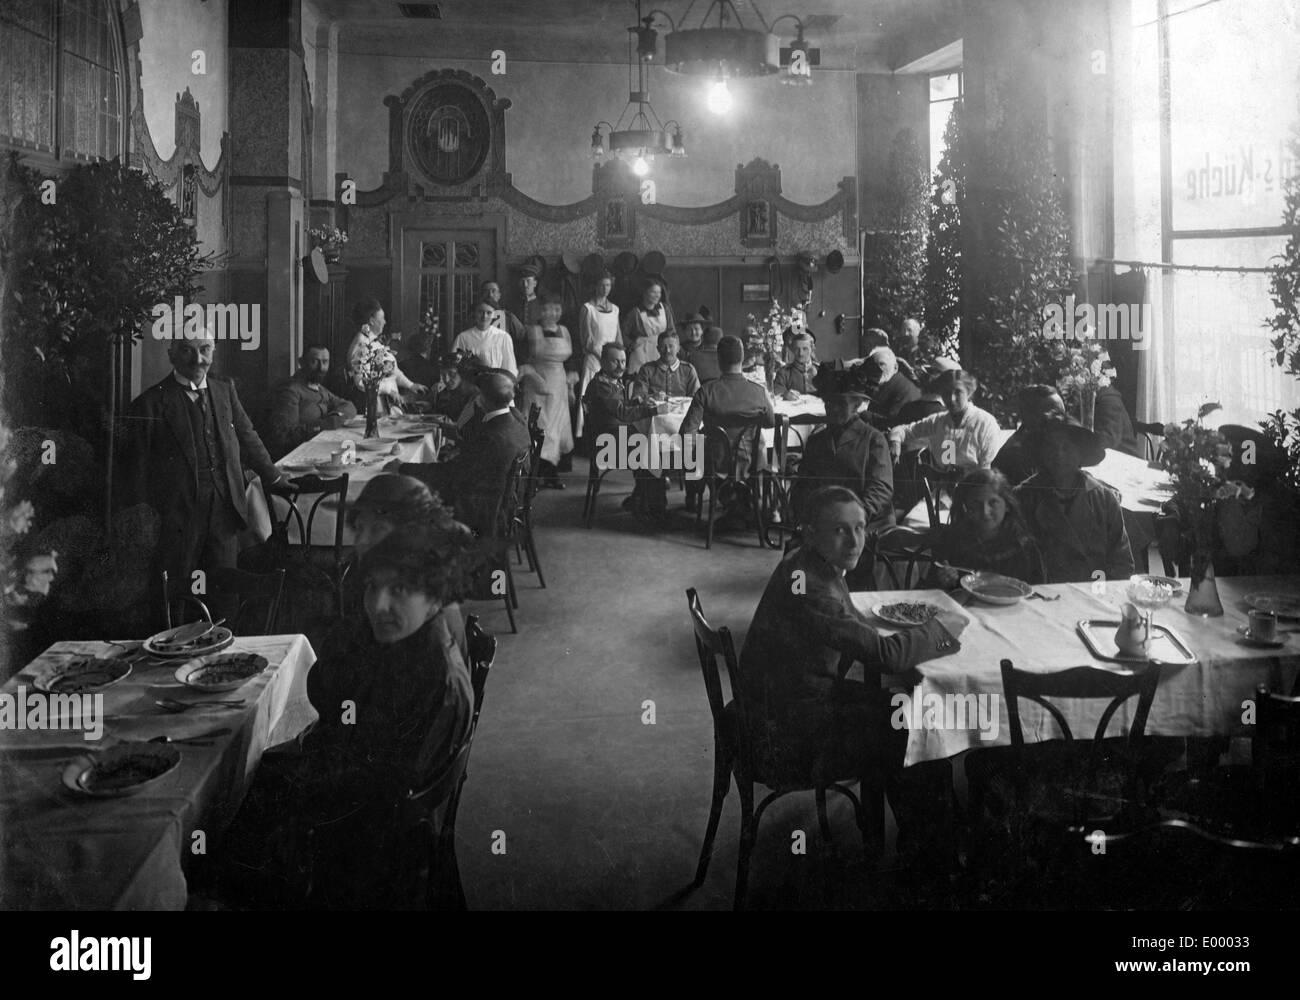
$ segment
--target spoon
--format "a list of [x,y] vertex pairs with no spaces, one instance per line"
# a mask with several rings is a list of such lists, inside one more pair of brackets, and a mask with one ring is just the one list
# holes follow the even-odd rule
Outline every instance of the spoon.
[[179,713],[195,707],[208,706],[242,707],[246,702],[240,700],[224,700],[192,702],[184,702],[168,698],[155,698],[154,703],[168,712]]

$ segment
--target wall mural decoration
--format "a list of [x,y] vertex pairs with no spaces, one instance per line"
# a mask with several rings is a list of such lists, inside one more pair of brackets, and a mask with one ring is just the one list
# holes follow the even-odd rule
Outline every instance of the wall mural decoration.
[[393,242],[391,215],[425,212],[431,216],[503,216],[507,223],[504,256],[516,260],[534,254],[552,256],[561,251],[633,249],[646,241],[670,256],[745,256],[757,248],[793,255],[811,247],[856,252],[857,208],[855,179],[845,176],[828,199],[812,206],[795,203],[782,196],[780,166],[758,158],[736,167],[734,196],[714,205],[690,208],[640,202],[639,179],[619,160],[593,165],[591,196],[570,205],[552,205],[537,201],[515,188],[505,165],[507,99],[499,98],[485,81],[465,71],[445,69],[425,73],[401,94],[384,98],[389,111],[389,165],[379,188],[357,192],[356,206],[337,206],[338,224],[352,235],[350,250],[355,257],[388,258]]

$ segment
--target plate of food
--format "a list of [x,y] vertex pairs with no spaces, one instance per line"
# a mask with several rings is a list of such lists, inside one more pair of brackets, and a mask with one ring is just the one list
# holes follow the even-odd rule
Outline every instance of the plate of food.
[[202,656],[189,660],[174,671],[176,679],[189,687],[206,691],[229,691],[237,689],[262,672],[268,665],[267,658],[251,653],[222,653]]
[[34,678],[33,685],[38,691],[60,694],[73,694],[99,689],[114,684],[130,674],[132,669],[130,664],[119,659],[103,659],[91,657],[81,657],[67,662],[55,665]]
[[179,749],[173,744],[130,741],[121,743],[93,754],[79,757],[68,765],[63,772],[63,784],[74,792],[93,797],[119,797],[134,794],[174,770],[180,762],[181,756]]
[[232,631],[224,626],[211,627],[206,623],[202,623],[206,628],[196,631],[197,626],[186,626],[192,631],[188,632],[174,628],[158,634],[143,642],[143,649],[151,655],[164,658],[181,657],[191,658],[217,652],[232,644],[234,637]]
[[912,627],[926,624],[940,612],[941,607],[925,602],[898,602],[887,604],[875,604],[871,609],[873,615],[892,625],[900,627]]
[[961,587],[978,599],[987,603],[1006,606],[1013,605],[1026,598],[1032,593],[1032,587],[1016,578],[989,572],[978,572],[962,576],[960,583]]
[[1279,618],[1300,619],[1300,595],[1288,594],[1276,592],[1257,592],[1248,595],[1245,599],[1249,606],[1256,610],[1275,613]]

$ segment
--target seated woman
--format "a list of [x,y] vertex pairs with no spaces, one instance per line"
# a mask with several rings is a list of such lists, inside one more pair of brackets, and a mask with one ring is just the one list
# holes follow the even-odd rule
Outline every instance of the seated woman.
[[458,538],[432,527],[422,527],[388,537],[366,552],[359,567],[365,580],[364,617],[343,621],[307,678],[307,694],[320,717],[299,739],[266,752],[252,786],[223,843],[217,893],[224,903],[239,907],[301,907],[310,895],[312,904],[341,908],[392,907],[402,887],[391,884],[399,835],[394,819],[397,804],[409,789],[425,786],[451,764],[469,734],[473,710],[473,694],[468,669],[448,626],[445,610],[464,591],[464,548]]
[[1020,514],[1019,505],[1005,476],[993,469],[978,469],[965,473],[954,492],[952,521],[938,530],[932,544],[935,564],[930,576],[931,585],[950,589],[958,584],[961,573],[953,567],[998,573],[1032,584],[1044,583],[1044,570],[1041,553]]
[[891,450],[896,461],[901,452],[913,448],[929,448],[934,463],[941,468],[969,469],[990,467],[998,449],[998,423],[994,416],[972,403],[980,385],[974,375],[963,371],[947,371],[937,380],[936,385],[945,407],[945,411],[909,424],[893,426],[889,431]]
[[1125,580],[1136,571],[1118,495],[1114,490],[1083,471],[1084,467],[1098,465],[1106,455],[1097,435],[1072,421],[1047,421],[1030,439],[1030,456],[1040,470],[1015,489],[1027,525],[1041,547],[1046,583],[1091,581],[1099,571],[1109,580]]
[[[358,370],[359,361],[374,344],[384,344],[382,336],[386,323],[386,317],[382,306],[376,298],[366,298],[354,304],[351,316],[356,332],[350,344],[343,369],[345,381],[341,395],[353,402],[359,412],[365,413],[366,391]],[[388,413],[400,408],[402,392],[423,396],[428,387],[411,379],[395,364],[393,374],[379,382],[380,409]]]

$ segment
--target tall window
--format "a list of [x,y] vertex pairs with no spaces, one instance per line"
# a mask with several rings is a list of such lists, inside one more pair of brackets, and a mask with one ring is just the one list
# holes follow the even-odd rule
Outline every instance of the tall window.
[[[1184,266],[1167,271],[1163,335],[1165,364],[1157,376],[1168,380],[1160,396],[1170,402],[1173,412],[1157,414],[1161,419],[1180,420],[1194,414],[1199,404],[1210,400],[1223,404],[1225,422],[1255,424],[1266,412],[1295,406],[1295,382],[1272,363],[1266,321],[1273,311],[1265,268],[1286,243],[1282,223],[1284,182],[1300,171],[1287,142],[1299,123],[1300,0],[1220,0],[1208,4],[1194,0],[1136,0],[1133,14],[1138,44],[1155,43],[1147,58],[1158,67],[1161,50],[1167,59],[1167,74],[1161,84],[1163,140],[1168,143],[1169,169],[1163,184],[1165,226],[1159,228],[1166,262],[1226,270],[1193,270]],[[1159,170],[1158,150],[1134,143],[1135,171]]]
[[5,0],[0,5],[0,145],[48,154],[54,159],[110,159],[123,152],[122,57],[114,15],[106,0]]
[[929,100],[930,172],[932,176],[937,169],[944,151],[943,136],[953,105],[962,95],[962,74],[959,70],[929,76]]

